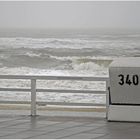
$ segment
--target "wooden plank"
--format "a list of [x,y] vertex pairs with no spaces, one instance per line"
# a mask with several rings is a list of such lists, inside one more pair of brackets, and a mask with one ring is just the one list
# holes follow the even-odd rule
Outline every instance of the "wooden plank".
[[60,105],[73,106],[105,106],[105,104],[103,103],[80,103],[66,102],[37,102],[38,105]]
[[[103,91],[91,90],[74,90],[68,89],[70,90],[64,89],[36,89],[36,92],[51,92],[66,93],[84,93],[99,94],[106,94],[107,91]],[[31,89],[19,88],[0,88],[0,91],[9,91],[14,92],[12,91],[26,92],[31,92]]]
[[36,89],[38,93],[39,92],[52,92],[65,93],[85,93],[98,94],[106,94],[106,91],[102,91],[92,90],[74,90],[68,89],[70,90],[64,89]]
[[13,91],[26,92],[30,92],[31,90],[32,89],[19,88],[0,88],[0,91]]
[[31,116],[35,116],[36,114],[36,79],[32,79],[31,82]]
[[30,79],[28,80],[32,79],[47,80],[72,80],[87,81],[104,81],[108,80],[108,77],[90,77],[78,76],[74,77],[76,76],[53,76],[39,75],[0,75],[0,79]]
[[[103,103],[80,103],[66,102],[49,102],[45,101],[47,102],[43,101],[38,101],[35,103],[41,106],[42,104],[42,106],[47,105],[60,105],[64,106],[62,105],[66,106],[64,105],[69,106],[105,106],[105,104]],[[31,104],[31,101],[0,101],[0,104]]]

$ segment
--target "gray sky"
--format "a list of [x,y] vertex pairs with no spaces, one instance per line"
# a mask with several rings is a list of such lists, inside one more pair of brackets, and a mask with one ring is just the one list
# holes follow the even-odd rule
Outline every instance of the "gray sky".
[[11,2],[5,1],[0,1],[0,28],[55,28],[140,28],[140,1],[127,1],[123,2],[119,1],[118,2],[112,1],[105,1],[101,2],[91,1],[85,2],[63,1],[62,2],[58,1],[54,2],[55,1],[43,1],[41,2],[37,1],[33,2],[33,1],[28,2],[28,1],[23,2],[19,1]]

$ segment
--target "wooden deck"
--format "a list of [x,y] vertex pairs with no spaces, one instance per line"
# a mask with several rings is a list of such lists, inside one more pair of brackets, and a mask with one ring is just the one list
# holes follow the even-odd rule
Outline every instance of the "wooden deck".
[[0,110],[0,138],[3,139],[36,139],[90,139],[97,138],[102,139],[106,138],[106,139],[110,138],[112,139],[119,138],[124,139],[136,138],[140,138],[140,123],[116,122],[107,122],[105,118],[105,112],[79,112],[54,111],[39,111],[40,116],[33,117],[29,116],[30,112],[29,110]]

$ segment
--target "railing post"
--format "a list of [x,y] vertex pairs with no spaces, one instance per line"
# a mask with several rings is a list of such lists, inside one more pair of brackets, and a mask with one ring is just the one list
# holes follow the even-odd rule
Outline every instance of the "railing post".
[[31,116],[35,116],[36,114],[36,79],[31,79]]
[[106,80],[106,118],[108,118],[108,114],[109,102],[109,80],[110,79]]

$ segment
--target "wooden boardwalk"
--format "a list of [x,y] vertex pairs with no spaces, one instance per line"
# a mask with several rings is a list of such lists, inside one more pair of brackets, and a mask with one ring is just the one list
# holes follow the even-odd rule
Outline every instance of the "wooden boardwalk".
[[101,139],[108,138],[114,139],[117,138],[127,139],[134,138],[140,138],[140,123],[116,122],[107,122],[105,118],[105,113],[101,112],[96,113],[94,112],[90,114],[90,112],[85,112],[85,115],[80,112],[69,112],[59,111],[61,112],[54,111],[48,112],[50,111],[44,112],[45,111],[39,112],[40,116],[32,117],[28,115],[29,111],[19,110],[0,110],[0,138],[3,139],[57,139],[92,139],[97,138]]

